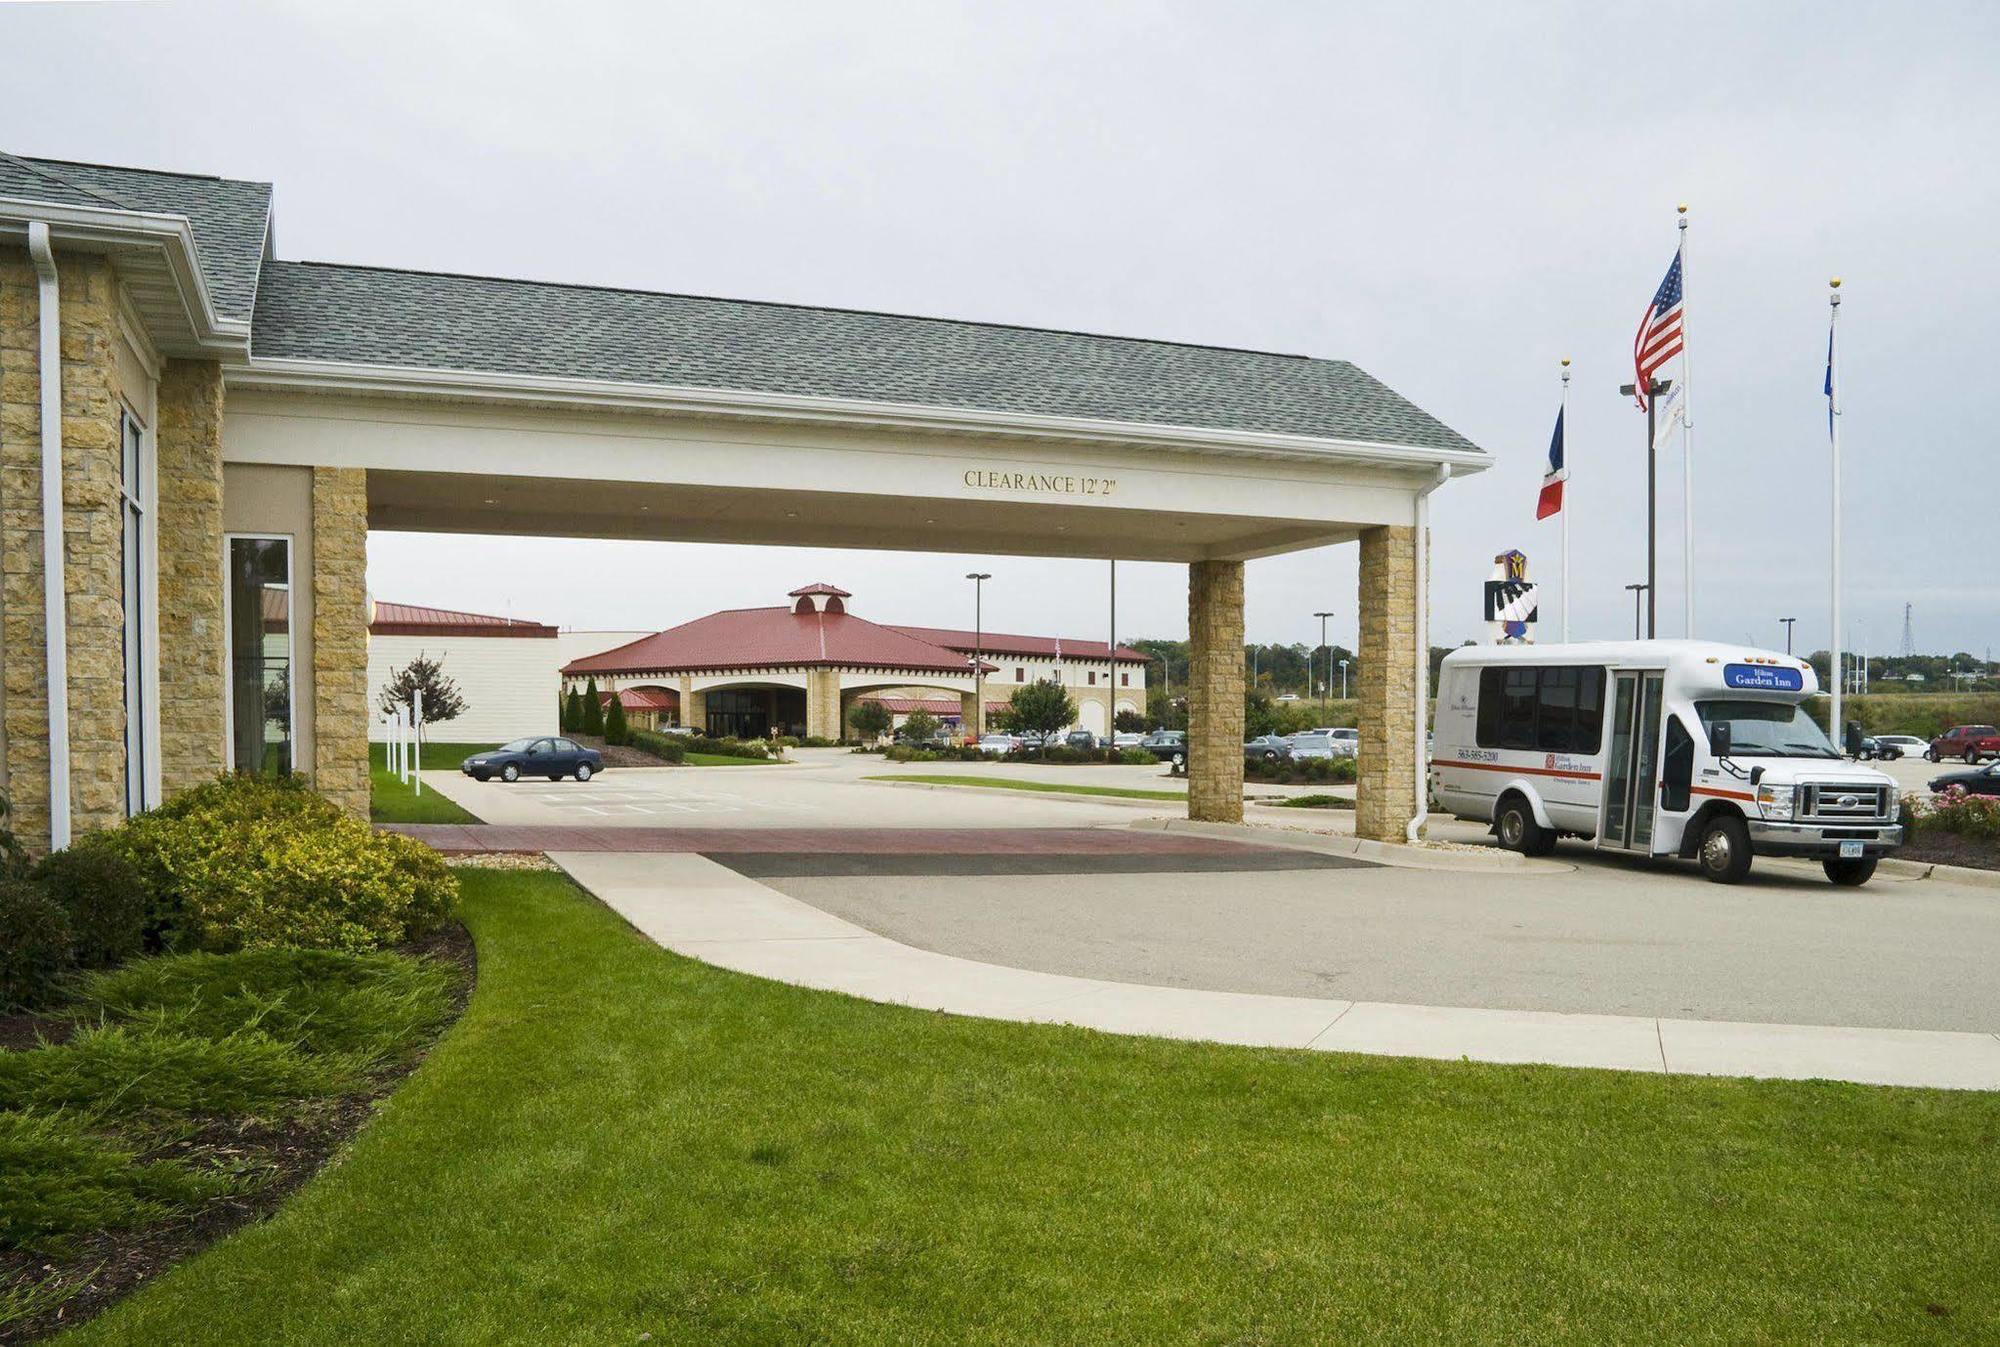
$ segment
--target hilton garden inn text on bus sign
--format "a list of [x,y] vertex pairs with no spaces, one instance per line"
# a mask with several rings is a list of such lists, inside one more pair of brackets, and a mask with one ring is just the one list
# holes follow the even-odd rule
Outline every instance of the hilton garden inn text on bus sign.
[[1116,478],[1053,473],[979,469],[969,469],[963,475],[964,486],[977,490],[1003,492],[1038,492],[1056,494],[1105,497],[1114,493]]

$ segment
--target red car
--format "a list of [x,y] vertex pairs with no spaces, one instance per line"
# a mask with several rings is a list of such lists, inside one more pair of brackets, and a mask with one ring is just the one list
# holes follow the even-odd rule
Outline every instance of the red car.
[[1961,757],[1967,764],[1976,764],[1984,758],[2000,759],[2000,729],[1992,725],[1968,725],[1951,728],[1943,735],[1933,740],[1925,755],[1931,761],[1941,761],[1949,757]]

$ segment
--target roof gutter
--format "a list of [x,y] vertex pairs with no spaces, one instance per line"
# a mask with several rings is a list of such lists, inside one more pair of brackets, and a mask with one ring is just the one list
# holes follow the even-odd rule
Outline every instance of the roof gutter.
[[51,850],[63,850],[71,841],[70,755],[64,527],[60,301],[59,279],[47,223],[35,221],[28,224],[27,243],[38,278],[40,471],[42,491],[41,516],[43,546],[45,675],[49,742],[49,805]]
[[1429,699],[1428,589],[1429,553],[1429,495],[1451,478],[1453,472],[1451,464],[1440,464],[1432,480],[1419,488],[1416,494],[1415,625],[1416,643],[1414,752],[1415,811],[1406,828],[1406,841],[1415,844],[1428,819],[1428,750],[1426,716]]

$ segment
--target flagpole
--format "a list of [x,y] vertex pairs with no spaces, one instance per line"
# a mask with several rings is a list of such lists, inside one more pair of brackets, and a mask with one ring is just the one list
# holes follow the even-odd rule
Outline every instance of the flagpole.
[[1688,225],[1687,204],[1678,205],[1683,295],[1681,328],[1682,332],[1680,418],[1683,430],[1683,510],[1684,614],[1685,636],[1691,640],[1696,636],[1695,617],[1692,506],[1692,452],[1691,433],[1692,419],[1690,380],[1691,360],[1689,336],[1687,285],[1688,266],[1687,257]]
[[1561,626],[1563,644],[1570,641],[1569,531],[1568,524],[1572,502],[1570,498],[1568,471],[1570,456],[1567,445],[1566,416],[1567,395],[1570,379],[1570,360],[1563,357],[1561,373],[1562,388],[1559,421],[1564,427],[1563,466],[1565,477],[1563,484],[1564,498],[1562,504],[1560,534]]
[[1829,738],[1838,746],[1843,743],[1843,704],[1841,666],[1841,520],[1841,465],[1838,366],[1836,336],[1841,299],[1839,276],[1830,280],[1829,348],[1827,382],[1832,479],[1831,582],[1832,624],[1830,669],[1832,692]]

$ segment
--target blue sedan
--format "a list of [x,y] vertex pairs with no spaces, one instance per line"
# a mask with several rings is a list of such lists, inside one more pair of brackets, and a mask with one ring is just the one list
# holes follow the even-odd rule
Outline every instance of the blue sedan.
[[542,737],[516,740],[465,759],[461,766],[462,772],[481,782],[496,777],[511,783],[525,775],[544,776],[553,782],[569,775],[581,783],[587,781],[602,768],[602,757],[598,751],[580,746],[564,737]]

